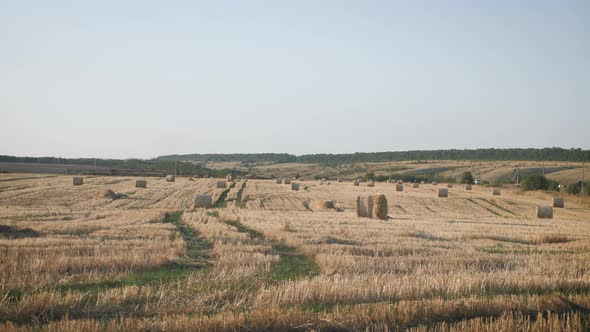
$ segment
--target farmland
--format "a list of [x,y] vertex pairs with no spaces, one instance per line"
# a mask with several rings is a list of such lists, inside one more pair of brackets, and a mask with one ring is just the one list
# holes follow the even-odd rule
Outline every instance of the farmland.
[[[0,174],[0,326],[0,330],[98,331],[107,330],[198,330],[205,331],[296,330],[409,330],[480,331],[510,330],[581,331],[589,329],[587,309],[590,305],[590,207],[587,199],[565,195],[565,209],[555,209],[554,219],[536,219],[536,205],[550,205],[554,194],[539,192],[522,192],[517,188],[505,185],[500,196],[491,196],[492,187],[474,185],[472,192],[455,183],[447,198],[436,198],[436,190],[447,185],[421,184],[418,189],[406,184],[400,193],[389,183],[353,186],[352,182],[302,180],[300,192],[270,180],[240,181],[226,189],[216,187],[216,179],[177,178],[175,182],[166,182],[164,178],[147,178],[147,188],[135,188],[136,177],[85,176],[82,186],[72,186],[71,175]],[[357,218],[354,210],[356,196],[383,193],[387,196],[390,220]],[[400,174],[428,166],[455,177],[467,167],[466,163],[433,162],[425,164],[395,163]],[[255,172],[306,172],[310,178],[319,167],[293,163],[257,167]],[[189,209],[195,193],[208,194],[224,203],[215,209]],[[514,162],[493,166],[491,162],[470,166],[482,174],[513,167]],[[555,164],[554,174],[570,175],[576,164]],[[386,173],[394,163],[368,164],[368,169]],[[334,201],[334,208],[314,210],[314,201]],[[122,195],[117,199],[107,198],[101,194],[107,188]],[[525,167],[550,167],[530,162]]]

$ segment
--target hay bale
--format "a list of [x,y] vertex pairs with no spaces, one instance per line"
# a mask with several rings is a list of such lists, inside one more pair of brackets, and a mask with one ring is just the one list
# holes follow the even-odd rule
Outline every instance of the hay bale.
[[447,184],[447,188],[453,188],[453,184],[449,183]]
[[448,197],[448,189],[446,188],[439,188],[438,191],[438,197]]
[[226,178],[227,181],[229,182],[233,182],[235,179],[233,175],[229,174],[228,174]]
[[437,182],[433,181],[432,184],[433,186],[437,186]]
[[413,188],[419,188],[419,184],[417,183],[413,183]]
[[387,200],[384,194],[378,194],[372,196],[372,218],[384,220],[388,220],[388,205]]
[[465,190],[470,190],[468,191],[472,190],[472,185],[470,184],[466,184],[465,186]]
[[494,188],[492,194],[495,195],[500,195],[501,191],[500,192],[500,188]]
[[360,181],[358,179],[353,182],[354,186],[359,186],[360,185]]
[[419,184],[425,184],[425,181],[423,180],[419,182],[421,183]]
[[372,218],[373,208],[373,200],[371,196],[357,196],[356,205],[356,211],[357,217],[370,218]]
[[564,199],[560,197],[554,197],[553,200],[553,207],[556,208],[564,208]]
[[73,177],[73,185],[82,185],[83,183],[83,178],[81,177]]
[[277,178],[275,182],[277,183],[275,184],[281,184],[282,183],[282,179],[281,178]]
[[399,192],[403,191],[403,184],[396,184],[396,191]]
[[370,181],[368,182],[367,183],[367,187],[374,187],[374,181]]
[[299,183],[292,182],[291,185],[291,190],[294,191],[299,191],[300,187]]
[[200,194],[196,194],[193,203],[193,208],[211,208],[213,203],[212,198],[210,195]]
[[173,175],[167,175],[166,177],[166,181],[169,182],[175,182],[175,176]]
[[284,178],[282,183],[285,184],[291,184],[291,180],[287,178]]
[[553,207],[547,206],[538,206],[537,209],[537,218],[544,219],[552,219],[553,217]]
[[314,200],[316,201],[312,201],[311,206],[312,210],[318,210],[333,209],[335,206],[333,201],[328,201],[318,200]]
[[399,180],[398,179],[397,184],[403,184],[403,180]]
[[219,188],[226,188],[227,184],[226,181],[220,180],[218,182],[217,180],[216,187]]
[[339,177],[337,180],[338,183],[341,183],[343,181],[342,178]]
[[136,182],[135,187],[138,188],[146,188],[147,184],[147,181],[145,180],[136,180]]

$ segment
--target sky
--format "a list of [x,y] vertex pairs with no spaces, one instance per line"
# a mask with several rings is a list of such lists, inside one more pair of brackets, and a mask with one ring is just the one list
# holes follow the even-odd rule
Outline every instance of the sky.
[[245,153],[268,152],[302,154],[441,149],[536,147],[590,148],[590,1],[440,1],[160,1],[52,1],[0,0],[0,155],[123,158],[151,158],[159,155],[182,153]]

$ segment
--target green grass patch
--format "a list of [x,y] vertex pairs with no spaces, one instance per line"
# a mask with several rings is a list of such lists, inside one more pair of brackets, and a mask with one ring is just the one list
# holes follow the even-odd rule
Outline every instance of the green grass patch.
[[240,223],[239,221],[235,220],[221,220],[226,224],[227,224],[236,228],[238,232],[247,233],[248,233],[250,238],[253,239],[265,240],[264,234],[254,229],[248,227]]
[[300,253],[298,253],[296,248],[282,243],[272,245],[273,252],[279,255],[280,257],[278,262],[272,265],[269,274],[269,279],[273,281],[279,281],[296,279],[318,275],[320,271],[319,267],[314,260]]
[[230,190],[234,188],[236,184],[236,182],[233,182],[230,186],[221,193],[219,197],[213,205],[213,208],[223,208],[227,206],[226,198]]
[[237,204],[239,207],[243,207],[242,204],[242,199],[243,191],[245,190],[247,182],[247,180],[245,180],[242,184],[237,194]]

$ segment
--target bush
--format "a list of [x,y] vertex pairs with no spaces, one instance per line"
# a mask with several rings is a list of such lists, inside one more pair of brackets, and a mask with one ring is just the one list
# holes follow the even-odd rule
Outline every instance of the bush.
[[566,188],[566,192],[573,195],[583,194],[584,195],[590,195],[590,183],[586,182],[582,188],[581,180],[575,184],[571,185],[570,185]]
[[469,171],[465,171],[462,175],[461,179],[461,183],[464,184],[472,184],[474,183],[474,179],[473,174]]
[[384,182],[388,180],[389,178],[389,176],[382,175],[378,175],[374,177],[374,181],[380,182]]
[[374,172],[367,172],[364,177],[364,179],[365,181],[374,180],[375,175]]
[[531,175],[523,178],[521,185],[522,190],[528,191],[531,190],[558,190],[558,183],[552,180],[548,179],[542,175]]

